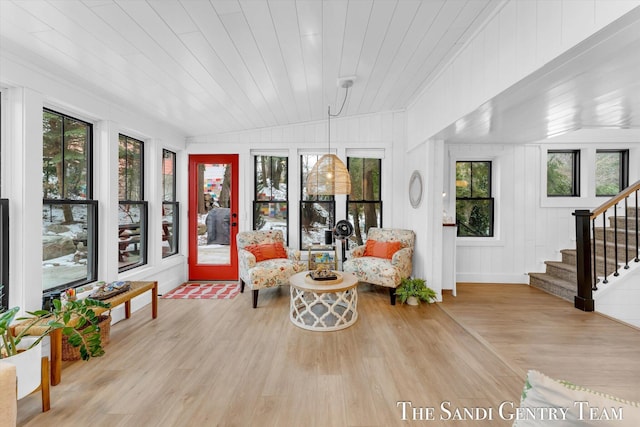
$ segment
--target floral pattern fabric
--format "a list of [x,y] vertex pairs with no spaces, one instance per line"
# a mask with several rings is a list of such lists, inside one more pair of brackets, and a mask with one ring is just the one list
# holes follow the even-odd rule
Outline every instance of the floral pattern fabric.
[[368,239],[384,242],[400,241],[402,248],[394,254],[391,260],[383,258],[364,256],[365,245],[359,246],[355,248],[351,251],[351,258],[344,263],[344,271],[349,272],[358,277],[359,281],[392,288],[399,286],[403,278],[410,277],[412,270],[412,260],[414,248],[415,234],[412,230],[377,228],[370,228],[367,234]]
[[269,230],[267,231],[255,231],[239,232],[236,237],[238,250],[239,268],[239,274],[240,278],[249,288],[253,290],[289,284],[289,277],[294,274],[305,270],[306,266],[300,259],[300,251],[293,250],[286,248],[288,259],[281,258],[271,259],[257,262],[255,256],[250,252],[244,249],[247,245],[282,242],[284,246],[283,233],[279,230]]

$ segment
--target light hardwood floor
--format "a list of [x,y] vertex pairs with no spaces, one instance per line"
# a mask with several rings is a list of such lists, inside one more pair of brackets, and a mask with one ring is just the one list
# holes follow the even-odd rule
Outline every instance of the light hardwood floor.
[[[447,294],[443,303],[415,307],[389,305],[387,290],[366,285],[359,286],[359,320],[352,327],[336,332],[310,332],[294,326],[288,319],[289,288],[261,291],[258,308],[251,309],[251,293],[242,294],[231,300],[159,300],[159,317],[153,321],[145,308],[113,326],[106,356],[86,362],[65,363],[61,384],[51,389],[51,412],[40,413],[40,395],[34,394],[18,402],[19,426],[384,426],[407,425],[450,426],[510,426],[513,422],[503,420],[494,412],[493,421],[438,420],[448,415],[439,409],[442,403],[452,411],[456,408],[497,408],[502,401],[518,404],[526,370],[533,369],[629,399],[640,400],[639,331],[593,313],[581,313],[566,302],[524,285],[460,285],[457,298]],[[403,421],[400,401],[410,401],[415,407],[435,407],[435,421]]]

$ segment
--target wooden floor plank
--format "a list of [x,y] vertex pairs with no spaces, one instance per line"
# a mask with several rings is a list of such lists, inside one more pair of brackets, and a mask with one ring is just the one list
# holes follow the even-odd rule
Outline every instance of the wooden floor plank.
[[[159,317],[153,321],[142,311],[112,326],[111,340],[104,357],[85,362],[65,362],[62,384],[51,388],[51,411],[41,413],[39,395],[35,394],[18,401],[19,426],[59,425],[64,426],[184,426],[199,425],[242,426],[383,426],[406,425],[397,402],[408,401],[418,407],[436,407],[436,416],[442,402],[451,402],[449,408],[476,406],[496,408],[503,400],[518,404],[526,370],[531,369],[630,399],[639,400],[640,373],[636,362],[640,349],[640,331],[595,314],[580,312],[564,301],[523,285],[459,285],[457,298],[446,294],[444,303],[415,307],[390,305],[386,289],[359,285],[359,320],[343,331],[317,332],[303,330],[289,322],[289,288],[261,291],[257,310],[251,308],[251,294],[242,294],[231,300],[159,300]],[[429,426],[469,426],[469,421],[433,420]],[[509,426],[512,422],[495,419],[490,422],[473,422],[474,426]],[[424,421],[409,424],[424,425]]]

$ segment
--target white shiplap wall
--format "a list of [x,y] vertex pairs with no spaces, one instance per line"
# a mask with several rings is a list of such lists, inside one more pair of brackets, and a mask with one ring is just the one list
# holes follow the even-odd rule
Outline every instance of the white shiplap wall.
[[[297,124],[190,138],[187,145],[187,154],[228,153],[239,153],[240,171],[240,230],[251,230],[251,204],[253,200],[253,154],[272,151],[287,154],[289,158],[289,201],[292,205],[289,211],[289,242],[291,247],[299,247],[299,222],[297,204],[300,192],[300,182],[299,157],[302,152],[324,154],[329,148],[327,140],[327,120]],[[339,156],[345,163],[348,152],[364,153],[369,152],[383,155],[382,166],[383,223],[384,227],[397,227],[403,223],[403,203],[408,203],[402,192],[398,191],[395,184],[404,180],[402,148],[404,144],[406,118],[404,112],[382,112],[368,115],[335,118],[331,120],[331,151]],[[346,208],[346,196],[336,196],[336,220],[344,219]]]
[[[162,259],[159,249],[160,243],[161,199],[158,195],[161,178],[160,166],[163,147],[178,153],[178,169],[186,171],[186,164],[184,155],[185,137],[173,128],[146,115],[128,110],[72,82],[61,80],[16,58],[3,56],[0,77],[3,99],[3,137],[7,140],[3,147],[3,196],[10,199],[11,228],[10,233],[10,305],[27,310],[40,309],[42,300],[42,270],[40,266],[42,255],[42,108],[47,107],[94,124],[94,198],[99,201],[99,280],[158,280],[162,293],[184,282],[186,257],[182,255]],[[117,254],[118,176],[117,143],[118,133],[124,133],[145,140],[145,173],[146,193],[150,211],[150,229],[159,231],[149,235],[149,261],[147,265],[121,274],[117,271]],[[186,175],[177,177],[178,192],[184,216],[186,211]],[[182,228],[181,253],[186,254],[186,224]],[[136,299],[133,304],[134,309],[149,301],[149,296]],[[113,312],[115,319],[123,317],[123,307]]]
[[[457,156],[489,156],[498,162],[498,238],[484,242],[458,242],[457,263],[458,281],[528,282],[527,271],[542,271],[544,260],[559,258],[559,249],[571,246],[571,209],[567,207],[541,207],[540,190],[541,182],[540,147],[507,145],[454,147],[449,145],[440,156],[437,150],[416,148],[442,143],[430,139],[440,131],[567,50],[640,4],[638,0],[620,1],[595,0],[573,1],[518,0],[506,2],[469,41],[465,47],[424,90],[407,109],[407,139],[406,154],[423,153],[428,181],[443,177],[444,185],[440,188],[426,187],[431,193],[425,197],[433,202],[422,221],[416,221],[414,226],[419,240],[428,238],[433,244],[426,246],[422,259],[435,260],[441,251],[441,229],[436,228],[442,213],[437,201],[443,191],[454,194],[449,174]],[[435,289],[439,289],[440,276],[435,268],[423,271]],[[445,198],[449,213],[455,212],[450,199]],[[405,170],[405,182],[411,170]],[[615,142],[615,136],[608,141]]]

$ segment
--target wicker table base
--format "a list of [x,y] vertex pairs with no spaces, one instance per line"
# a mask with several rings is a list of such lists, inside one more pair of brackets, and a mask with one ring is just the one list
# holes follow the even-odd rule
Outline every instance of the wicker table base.
[[358,318],[357,305],[357,287],[358,281],[356,277],[349,273],[340,273],[342,281],[329,284],[308,280],[307,276],[310,272],[306,271],[292,276],[290,280],[291,287],[290,318],[293,324],[304,329],[315,331],[334,331],[346,328],[354,324]]

